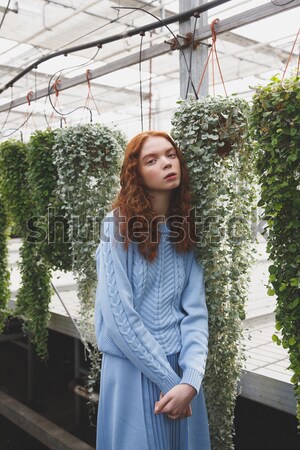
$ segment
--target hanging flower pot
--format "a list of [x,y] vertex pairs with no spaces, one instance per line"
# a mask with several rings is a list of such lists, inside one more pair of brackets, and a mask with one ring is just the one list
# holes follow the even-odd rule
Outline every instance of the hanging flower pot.
[[[248,104],[246,101],[235,96],[227,97],[218,96],[216,97],[208,97],[196,100],[192,99],[178,101],[179,108],[175,113],[172,123],[176,128],[177,119],[186,124],[186,135],[182,137],[184,144],[191,145],[196,145],[204,150],[210,148],[209,154],[215,153],[224,158],[234,149],[242,146],[247,130],[247,116]],[[176,135],[176,129],[172,132]]]
[[6,319],[8,315],[7,305],[9,301],[10,297],[10,291],[9,287],[10,277],[10,273],[8,269],[8,249],[7,245],[8,237],[9,219],[7,211],[0,191],[0,288],[0,333],[1,333],[5,324]]
[[[99,241],[99,232],[97,231],[102,220],[117,192],[122,153],[125,146],[125,136],[117,129],[98,124],[88,124],[62,128],[54,131],[54,162],[58,175],[57,194],[63,203],[64,215],[69,224],[68,235],[72,253],[72,270],[78,282],[78,296],[86,314],[93,314],[94,292],[95,287],[92,280],[96,281],[94,253]],[[83,318],[83,334],[88,322]]]
[[279,344],[288,349],[290,364],[289,368],[295,373],[292,378],[297,404],[297,416],[300,428],[300,281],[300,199],[299,193],[300,185],[300,76],[295,76],[282,80],[275,76],[267,86],[257,86],[250,118],[250,131],[255,142],[256,158],[256,163],[261,189],[261,198],[258,204],[264,211],[262,219],[267,220],[268,240],[267,251],[272,264],[269,268],[269,295],[276,295],[277,303],[275,312],[276,324],[276,329],[282,333],[280,337],[276,332],[272,339]]
[[232,129],[232,124],[231,115],[226,113],[230,112],[230,107],[223,102],[223,107],[229,109],[223,113],[219,111],[217,112],[218,118],[218,132],[220,141],[217,147],[217,152],[221,157],[225,158],[229,153],[232,149],[232,146],[235,141],[238,141],[237,138]]
[[[99,234],[95,234],[95,228],[92,222],[95,221],[99,224],[104,216],[104,212],[110,205],[118,189],[118,175],[120,170],[122,152],[125,145],[125,138],[119,130],[98,124],[88,124],[54,130],[54,161],[58,175],[57,194],[63,203],[64,215],[69,224],[68,233],[69,240],[72,250],[72,269],[79,282],[79,298],[86,304],[93,305],[94,300],[91,279],[95,278],[94,252],[98,244]],[[92,223],[87,223],[89,218]]]
[[[88,380],[88,392],[92,393],[94,385],[99,374],[99,361],[100,355],[96,344],[92,345],[94,333],[94,305],[97,281],[96,268],[94,255],[100,239],[100,225],[117,193],[119,188],[118,184],[123,152],[126,142],[125,137],[118,129],[97,124],[93,125],[81,125],[55,130],[54,159],[58,175],[58,184],[57,193],[63,204],[66,219],[69,223],[68,234],[72,252],[72,270],[78,286],[77,295],[79,299],[81,308],[77,322],[82,342],[89,357],[90,365]],[[93,408],[92,401],[89,405]]]
[[[67,240],[68,232],[68,222],[63,218],[64,212],[62,208],[63,204],[56,192],[57,187],[58,175],[53,159],[54,132],[49,129],[42,131],[37,131],[31,135],[28,145],[27,157],[28,165],[28,182],[30,186],[31,197],[34,203],[35,216],[39,224],[40,230],[44,230],[40,240],[33,245],[38,245],[38,252],[51,267],[54,270],[62,270],[69,271],[72,267],[71,248],[70,244]],[[57,225],[59,221],[60,226]]]
[[26,323],[26,329],[36,347],[37,354],[42,358],[47,358],[47,338],[48,334],[47,327],[50,318],[48,308],[51,298],[50,282],[51,278],[49,266],[44,262],[36,244],[38,232],[33,219],[36,215],[34,200],[30,194],[31,190],[28,177],[28,148],[26,144],[13,140],[9,140],[2,143],[0,147],[0,157],[1,191],[5,205],[10,216],[14,222],[22,239],[22,245],[20,249],[20,260],[18,264],[21,273],[22,283],[16,295],[16,307],[14,314],[25,319]]
[[17,234],[22,236],[26,231],[26,218],[33,214],[33,207],[31,198],[28,194],[27,165],[27,146],[25,143],[12,139],[0,143],[0,170],[1,176],[0,181],[3,201],[14,223]]
[[232,149],[232,145],[231,145],[230,141],[226,140],[223,140],[224,144],[221,148],[220,145],[217,150],[217,152],[221,157],[225,158],[229,153]]
[[238,381],[242,370],[243,353],[240,344],[243,333],[242,320],[245,316],[245,305],[247,298],[249,275],[254,258],[254,248],[252,240],[250,216],[255,208],[255,188],[254,161],[247,130],[247,116],[250,108],[245,100],[233,97],[211,97],[179,101],[179,106],[172,119],[172,136],[184,154],[189,173],[193,196],[193,203],[198,240],[196,247],[196,256],[204,264],[205,272],[207,305],[209,312],[209,347],[207,365],[203,384],[204,388],[213,450],[233,448],[232,433]]

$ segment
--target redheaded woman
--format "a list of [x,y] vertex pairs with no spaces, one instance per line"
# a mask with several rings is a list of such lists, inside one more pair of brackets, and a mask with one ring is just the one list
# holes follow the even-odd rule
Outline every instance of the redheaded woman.
[[101,228],[101,240],[96,252],[96,260],[98,279],[95,308],[95,329],[99,350],[103,353],[100,384],[97,431],[97,450],[210,450],[210,441],[205,403],[202,385],[208,350],[208,323],[203,266],[196,259],[194,250],[196,241],[188,174],[185,162],[181,152],[169,135],[163,132],[148,131],[138,134],[127,144],[120,179],[121,189],[109,212],[103,220]]

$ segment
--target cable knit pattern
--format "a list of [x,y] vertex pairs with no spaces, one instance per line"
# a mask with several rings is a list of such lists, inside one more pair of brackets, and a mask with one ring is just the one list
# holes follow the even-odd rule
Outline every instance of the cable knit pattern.
[[[206,364],[208,335],[207,312],[205,301],[203,270],[195,260],[194,252],[179,254],[168,238],[170,231],[167,224],[158,224],[161,235],[157,258],[151,264],[140,254],[137,244],[130,242],[128,252],[124,249],[124,244],[113,239],[115,231],[114,210],[103,219],[101,241],[96,252],[96,259],[98,279],[95,307],[95,329],[99,350],[121,357],[130,359],[139,369],[165,393],[178,383],[190,383],[199,392]],[[180,352],[179,363],[183,371],[183,377],[179,378],[170,365],[167,356]]]
[[[146,260],[144,258],[141,260],[138,258],[133,258],[132,265],[132,273],[130,278],[134,294],[134,307],[138,311],[140,303],[142,299],[145,288],[147,276],[146,272],[147,268]],[[134,247],[133,252],[134,253],[138,251],[136,243],[132,246]]]
[[104,254],[106,256],[105,263],[108,291],[109,295],[111,298],[111,305],[115,320],[120,332],[123,336],[124,340],[131,344],[131,347],[140,359],[145,361],[146,364],[153,366],[153,370],[165,378],[167,376],[167,372],[153,357],[148,351],[146,347],[142,345],[138,337],[135,332],[131,327],[126,315],[126,313],[119,296],[118,290],[116,284],[112,258],[110,247],[105,247]]

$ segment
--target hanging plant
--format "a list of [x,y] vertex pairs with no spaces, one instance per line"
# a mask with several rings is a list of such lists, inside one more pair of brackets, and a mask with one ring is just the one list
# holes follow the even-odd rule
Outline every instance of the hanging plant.
[[94,255],[100,238],[100,225],[119,189],[118,184],[122,158],[122,151],[125,146],[125,137],[120,131],[98,124],[93,125],[82,125],[55,130],[54,159],[58,174],[57,196],[62,200],[66,219],[69,225],[68,231],[72,254],[72,270],[78,285],[78,296],[81,307],[78,323],[82,341],[89,355],[91,363],[88,384],[90,394],[99,372],[99,352],[96,345],[90,347],[89,342],[93,342],[94,331],[93,318],[97,279]]
[[196,100],[191,99],[178,101],[179,106],[172,119],[172,136],[183,151],[190,175],[194,211],[199,239],[196,248],[196,258],[204,264],[205,272],[207,305],[209,312],[209,349],[204,385],[213,450],[221,450],[234,449],[232,443],[234,411],[238,385],[245,357],[244,353],[242,320],[246,317],[244,308],[247,297],[251,266],[254,261],[251,228],[251,219],[255,204],[255,197],[253,159],[247,132],[247,116],[249,107],[246,101],[233,96],[228,98],[218,97],[209,97]]
[[10,297],[10,291],[9,287],[10,281],[10,273],[8,269],[8,250],[7,245],[9,230],[9,217],[0,191],[0,287],[1,285],[0,294],[0,333],[2,332],[4,327],[6,318],[9,314],[9,311],[7,307]]
[[66,218],[69,224],[69,239],[72,250],[72,269],[78,283],[78,296],[84,307],[84,311],[91,310],[94,304],[94,287],[91,281],[95,279],[94,251],[98,243],[99,235],[96,229],[104,216],[104,210],[108,209],[112,199],[115,195],[118,187],[118,174],[120,169],[121,151],[125,143],[124,138],[119,131],[112,130],[102,125],[82,125],[55,130],[54,158],[58,173],[58,180],[57,195],[62,200]]
[[64,217],[63,203],[57,196],[55,190],[56,190],[58,178],[57,169],[53,161],[54,132],[48,128],[46,131],[36,131],[30,138],[28,145],[27,157],[28,165],[28,181],[39,229],[39,235],[36,243],[37,251],[53,270],[59,270],[70,271],[72,267],[71,248],[68,238],[68,223]]
[[14,140],[10,140],[0,144],[0,157],[1,191],[5,205],[16,226],[23,241],[20,251],[21,260],[18,264],[22,277],[22,284],[16,296],[16,307],[14,314],[21,316],[26,322],[26,329],[36,347],[37,354],[43,359],[47,357],[47,326],[49,318],[48,307],[51,297],[49,268],[42,260],[37,250],[38,230],[35,220],[35,211],[28,180],[27,146],[23,143]]
[[28,182],[26,176],[27,167],[26,160],[26,156],[27,146],[22,142],[11,139],[0,144],[0,168],[1,178],[0,176],[1,189],[3,200],[7,210],[10,214],[15,224],[15,229],[19,235],[24,234],[26,229],[26,222],[25,218],[32,212],[32,205],[28,187]]
[[294,372],[291,380],[294,386],[297,405],[298,428],[300,429],[300,260],[300,143],[300,76],[295,76],[283,81],[274,76],[266,87],[257,86],[253,101],[251,117],[251,133],[256,143],[257,158],[256,163],[261,189],[261,198],[258,205],[264,208],[263,218],[267,221],[266,230],[268,234],[267,252],[272,263],[269,267],[269,295],[276,295],[277,301],[275,313],[276,329],[281,332],[281,337],[274,333],[273,340],[288,350],[290,362],[289,368]]
[[[49,323],[50,319],[49,305],[51,300],[51,274],[49,266],[42,259],[35,241],[29,242],[25,237],[20,250],[21,261],[20,270],[22,277],[22,284],[17,294],[17,301],[16,314],[22,316],[26,322],[26,331],[30,336],[31,340],[35,345],[36,353],[42,360],[46,360],[48,356],[47,342],[48,338],[48,331],[47,327]],[[34,229],[33,223],[30,228]]]

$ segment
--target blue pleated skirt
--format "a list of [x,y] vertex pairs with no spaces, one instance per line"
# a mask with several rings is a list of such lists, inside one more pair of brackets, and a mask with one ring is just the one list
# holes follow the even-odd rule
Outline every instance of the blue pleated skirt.
[[[200,394],[192,399],[192,416],[182,419],[171,419],[164,413],[154,414],[155,402],[160,400],[160,389],[142,373],[127,359],[103,353],[100,386],[97,422],[97,431],[96,450],[210,450],[210,443],[208,423],[204,395],[201,387]],[[182,370],[178,364],[179,353],[167,356],[170,364],[177,374],[182,378]]]

